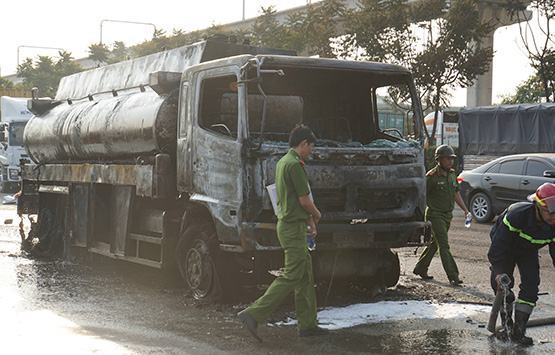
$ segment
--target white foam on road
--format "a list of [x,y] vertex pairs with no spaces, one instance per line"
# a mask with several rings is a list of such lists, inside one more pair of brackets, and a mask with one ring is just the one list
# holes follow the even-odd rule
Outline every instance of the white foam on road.
[[[451,303],[436,303],[429,301],[403,301],[399,302],[387,301],[372,303],[356,304],[344,307],[336,307],[326,308],[318,312],[318,322],[323,328],[334,330],[353,327],[360,325],[376,323],[419,319],[438,320],[466,318],[489,314],[491,307],[479,305]],[[287,321],[274,323],[279,326],[295,325],[297,321],[293,319],[288,319]]]

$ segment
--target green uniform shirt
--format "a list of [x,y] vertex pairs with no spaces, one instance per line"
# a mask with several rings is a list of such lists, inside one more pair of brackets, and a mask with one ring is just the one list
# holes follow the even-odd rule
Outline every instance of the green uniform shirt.
[[276,169],[276,175],[275,179],[278,202],[278,219],[283,222],[293,222],[306,221],[310,216],[299,203],[298,198],[309,194],[310,190],[307,175],[304,169],[304,163],[296,152],[291,148],[288,153],[278,161]]
[[446,175],[442,174],[441,168],[438,165],[426,174],[427,189],[427,205],[430,213],[451,214],[454,208],[456,194],[460,189],[459,183],[457,181],[457,177],[454,170],[452,170]]

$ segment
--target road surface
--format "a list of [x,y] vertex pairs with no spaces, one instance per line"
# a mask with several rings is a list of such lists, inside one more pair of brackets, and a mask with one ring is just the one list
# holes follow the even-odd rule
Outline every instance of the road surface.
[[[417,259],[413,249],[399,250],[403,273],[399,286],[373,298],[364,290],[342,287],[333,289],[326,305],[325,292],[320,292],[320,317],[333,332],[324,338],[298,339],[291,318],[292,304],[285,305],[276,315],[272,326],[261,326],[260,333],[265,341],[261,344],[254,341],[239,324],[234,315],[256,296],[257,291],[244,298],[244,304],[230,305],[209,305],[193,302],[184,288],[167,286],[155,272],[134,266],[124,266],[105,259],[94,260],[80,265],[59,261],[33,260],[19,250],[18,221],[14,208],[4,206],[0,211],[0,223],[14,219],[11,224],[2,225],[0,232],[0,330],[3,352],[8,354],[156,354],[160,353],[177,354],[259,353],[263,354],[300,353],[436,353],[440,354],[493,353],[513,353],[512,349],[489,338],[484,328],[489,307],[479,304],[491,301],[488,279],[489,273],[485,256],[489,243],[489,225],[475,225],[469,230],[464,229],[460,214],[453,223],[451,244],[466,286],[459,289],[449,287],[438,258],[434,259],[430,273],[436,277],[432,282],[423,282],[410,273]],[[542,291],[550,294],[541,298],[534,316],[546,316],[555,314],[555,270],[545,250],[542,254]],[[553,353],[555,349],[555,327],[543,327],[529,331],[538,344],[527,350],[517,349],[514,353]]]

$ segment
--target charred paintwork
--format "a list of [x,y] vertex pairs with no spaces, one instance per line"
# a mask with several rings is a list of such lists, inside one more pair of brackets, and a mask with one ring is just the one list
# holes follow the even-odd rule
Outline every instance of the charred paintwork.
[[133,162],[140,156],[152,156],[158,153],[174,153],[176,137],[177,95],[160,96],[149,88],[145,92],[135,89],[114,97],[107,94],[101,95],[92,101],[83,100],[69,104],[64,102],[41,116],[34,116],[29,122],[24,133],[26,149],[33,160],[39,164],[47,164],[73,162],[86,162],[128,160]]
[[155,169],[154,165],[95,164],[49,164],[42,166],[25,166],[22,173],[25,179],[41,182],[88,183],[135,186],[137,196],[154,197],[153,177],[155,174]]
[[[375,72],[410,81],[410,74],[406,69],[386,64],[266,55],[252,56],[266,50],[242,46],[228,46],[218,52],[215,44],[207,43],[74,75],[63,80],[55,106],[32,119],[25,134],[29,152],[39,165],[35,168],[27,167],[23,170],[24,188],[22,202],[28,196],[37,198],[39,185],[91,184],[100,188],[123,186],[122,199],[115,208],[134,219],[130,233],[113,228],[119,238],[113,246],[95,242],[88,250],[160,268],[165,258],[142,260],[139,251],[140,243],[166,246],[175,244],[175,237],[151,230],[144,235],[132,230],[146,220],[160,220],[159,216],[174,216],[167,230],[185,229],[188,223],[206,223],[206,217],[213,220],[222,251],[235,253],[280,251],[275,230],[276,221],[265,187],[274,182],[276,162],[287,152],[287,145],[255,140],[249,137],[245,76],[251,64],[290,67]],[[362,250],[421,245],[427,225],[423,220],[425,201],[424,157],[421,147],[375,148],[337,144],[333,146],[318,147],[307,169],[316,202],[324,214],[317,247],[324,252],[342,249]],[[200,127],[198,121],[202,80],[211,76],[237,76],[237,137],[219,135]],[[178,87],[174,75],[154,91],[147,84],[151,72],[184,72]],[[417,99],[414,108],[418,131],[421,115]],[[88,198],[98,202],[104,198],[92,189]],[[137,196],[146,198],[129,212],[132,200],[137,202]],[[183,52],[186,57],[180,61],[172,56]],[[181,222],[175,222],[175,215],[183,215]],[[279,111],[288,105],[280,102]],[[172,92],[170,82],[177,87]],[[371,266],[368,275],[377,268]],[[353,275],[351,268],[344,273]]]

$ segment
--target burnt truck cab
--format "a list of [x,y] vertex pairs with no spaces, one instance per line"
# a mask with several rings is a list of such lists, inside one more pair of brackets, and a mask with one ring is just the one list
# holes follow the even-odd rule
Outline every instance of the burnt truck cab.
[[[334,275],[371,277],[382,271],[388,278],[387,286],[395,285],[399,276],[397,257],[388,249],[425,244],[429,238],[428,225],[424,222],[425,200],[425,174],[423,150],[421,144],[421,109],[410,72],[399,66],[375,63],[269,55],[237,57],[205,63],[188,69],[183,76],[181,86],[182,98],[179,119],[178,154],[178,190],[190,194],[190,200],[205,205],[214,220],[219,242],[225,251],[254,254],[255,269],[264,271],[280,266],[281,253],[268,257],[280,249],[276,233],[276,220],[266,187],[274,182],[276,162],[288,151],[288,134],[296,124],[303,123],[312,128],[319,139],[312,157],[306,166],[316,205],[321,209],[323,215],[317,240],[316,275],[330,276],[333,259],[339,257],[339,266]],[[398,130],[379,127],[380,117],[393,111],[402,114],[408,126],[412,129],[411,136],[405,138]]]
[[[287,52],[212,41],[206,41],[64,77],[54,100],[30,99],[29,108],[36,115],[28,122],[24,134],[26,150],[36,164],[22,166],[23,192],[18,204],[19,214],[39,214],[30,236],[38,236],[39,245],[62,246],[63,254],[93,253],[161,269],[177,270],[197,298],[218,298],[244,280],[261,284],[284,260],[276,235],[276,219],[266,187],[274,183],[276,162],[288,151],[288,134],[298,122],[310,126],[318,137],[316,148],[306,167],[316,204],[323,213],[313,262],[317,279],[331,276],[362,280],[381,286],[395,286],[399,277],[399,259],[390,249],[428,243],[430,230],[424,221],[425,181],[421,107],[410,72],[398,66],[377,63],[298,57]],[[401,124],[388,125],[393,118]]]

